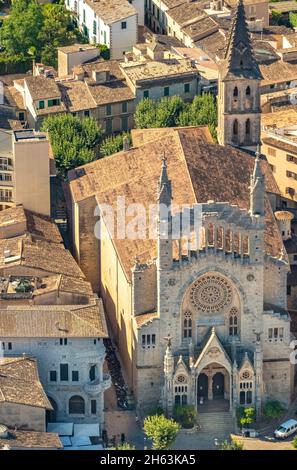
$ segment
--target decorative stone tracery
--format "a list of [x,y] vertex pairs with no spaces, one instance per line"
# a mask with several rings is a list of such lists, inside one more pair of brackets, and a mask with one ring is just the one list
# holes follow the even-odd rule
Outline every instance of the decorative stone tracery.
[[190,301],[199,311],[209,313],[217,312],[229,306],[232,301],[232,288],[229,282],[222,276],[215,274],[211,274],[200,277],[193,285],[190,292]]

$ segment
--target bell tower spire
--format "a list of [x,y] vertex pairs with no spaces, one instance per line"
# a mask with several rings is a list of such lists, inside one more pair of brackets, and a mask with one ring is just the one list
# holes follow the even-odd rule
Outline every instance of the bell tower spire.
[[259,88],[262,77],[258,64],[254,55],[250,34],[247,25],[243,0],[239,0],[233,20],[225,55],[219,70],[218,126],[218,138],[221,145],[227,144],[239,147],[247,148],[255,150],[260,141],[260,90]]

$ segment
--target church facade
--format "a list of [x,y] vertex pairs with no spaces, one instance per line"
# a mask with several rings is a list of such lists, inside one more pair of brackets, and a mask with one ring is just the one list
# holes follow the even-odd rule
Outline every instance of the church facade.
[[[132,130],[132,147],[107,158],[98,160],[69,173],[70,185],[73,244],[75,255],[85,275],[102,298],[123,366],[125,378],[139,408],[150,409],[159,403],[170,416],[175,404],[190,404],[196,407],[218,403],[225,409],[234,412],[238,406],[254,406],[259,416],[266,401],[277,400],[287,406],[295,394],[295,366],[290,359],[291,349],[290,317],[287,311],[286,286],[289,267],[288,259],[273,212],[280,194],[269,165],[257,152],[256,157],[240,150],[239,146],[256,147],[260,139],[259,85],[260,73],[254,60],[241,0],[235,16],[226,58],[221,72],[218,137],[221,145],[215,144],[207,127]],[[151,239],[145,231],[133,238],[112,235],[101,207],[108,204],[113,207],[117,225],[124,211],[117,212],[116,202],[119,197],[124,200],[131,219],[136,203],[143,207],[146,217],[153,203],[169,209],[158,214],[158,239]],[[184,214],[189,221],[190,232],[176,237],[173,229],[176,219]],[[94,235],[95,212],[101,232],[99,241]],[[237,110],[231,102],[235,97],[237,101]],[[194,223],[198,212],[199,224]]]

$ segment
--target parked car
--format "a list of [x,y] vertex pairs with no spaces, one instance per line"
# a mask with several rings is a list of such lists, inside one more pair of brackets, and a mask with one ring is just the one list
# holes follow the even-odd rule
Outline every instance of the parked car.
[[297,432],[297,421],[293,419],[290,419],[282,424],[274,431],[274,435],[275,437],[280,439],[284,439],[289,436]]

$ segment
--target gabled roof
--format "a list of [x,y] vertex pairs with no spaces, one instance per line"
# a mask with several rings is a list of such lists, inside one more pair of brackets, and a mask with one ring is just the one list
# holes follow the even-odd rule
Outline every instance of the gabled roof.
[[0,402],[8,402],[32,406],[47,409],[53,409],[47,397],[39,380],[36,361],[32,359],[16,357],[14,358],[0,358]]
[[[242,209],[249,209],[249,192],[250,176],[254,167],[254,157],[238,149],[211,143],[209,134],[206,127],[189,127],[187,128],[153,129],[141,129],[131,134],[136,136],[135,147],[93,162],[70,172],[70,190],[74,201],[78,203],[90,197],[96,197],[100,204],[109,204],[114,208],[116,217],[116,202],[118,196],[125,196],[127,205],[137,202],[149,210],[149,204],[156,204],[156,191],[161,169],[161,159],[165,152],[167,158],[168,176],[172,183],[172,191],[174,203],[181,206],[185,204],[206,203],[210,200],[230,202]],[[135,240],[127,238],[121,239],[115,236],[114,241],[121,263],[129,280],[136,254],[141,264],[151,262],[157,255],[157,243],[148,237]],[[266,224],[265,235],[266,253],[275,256],[279,256],[282,246],[282,240],[267,198],[265,207],[266,213]],[[272,174],[271,169],[266,161],[261,160],[261,166],[265,176],[266,192],[280,194]]]
[[261,80],[262,76],[258,65],[255,59],[252,47],[250,35],[247,24],[246,19],[244,5],[242,0],[239,0],[235,15],[233,19],[231,30],[223,66],[221,72],[221,80],[248,79],[256,79]]

